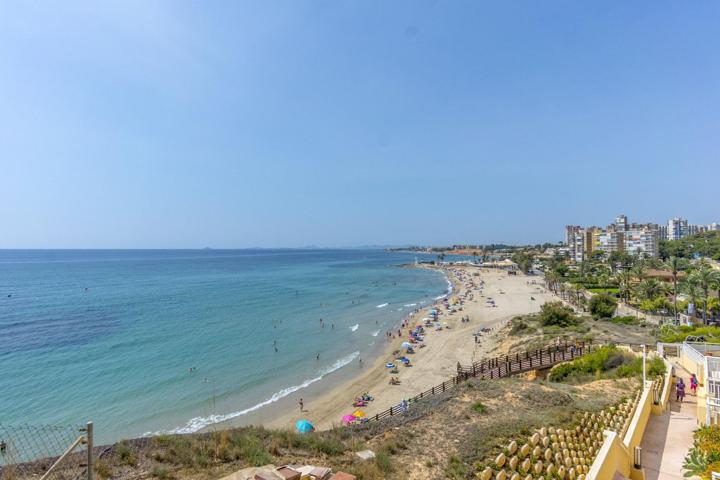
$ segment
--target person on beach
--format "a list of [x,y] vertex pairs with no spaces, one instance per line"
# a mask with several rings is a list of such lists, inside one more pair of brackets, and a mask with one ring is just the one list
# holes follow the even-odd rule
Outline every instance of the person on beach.
[[697,378],[695,374],[693,374],[691,375],[690,384],[690,388],[692,392],[693,395],[696,395],[696,391],[698,386],[698,382]]
[[677,383],[676,386],[676,401],[681,402],[683,401],[685,394],[685,385],[682,378],[679,378]]
[[304,403],[302,398],[300,398],[299,402],[298,402],[301,414],[304,410]]

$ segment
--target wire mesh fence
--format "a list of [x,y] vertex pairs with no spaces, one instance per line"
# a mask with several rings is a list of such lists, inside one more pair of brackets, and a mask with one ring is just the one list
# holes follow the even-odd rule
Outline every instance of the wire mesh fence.
[[50,425],[10,425],[0,424],[0,480],[19,480],[29,478],[47,480],[72,480],[88,478],[88,436],[92,439],[92,427],[80,425],[54,426]]

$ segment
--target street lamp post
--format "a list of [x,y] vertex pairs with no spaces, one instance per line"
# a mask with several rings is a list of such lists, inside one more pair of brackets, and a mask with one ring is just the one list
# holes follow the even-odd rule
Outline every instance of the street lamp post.
[[642,363],[643,383],[643,388],[645,388],[646,384],[646,345],[642,345],[643,354]]

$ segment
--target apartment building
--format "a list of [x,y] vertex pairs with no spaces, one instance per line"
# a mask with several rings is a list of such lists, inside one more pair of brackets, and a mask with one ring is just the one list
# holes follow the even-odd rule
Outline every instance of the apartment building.
[[687,219],[677,218],[673,218],[668,220],[667,225],[667,230],[666,234],[663,238],[670,240],[677,240],[683,238],[689,234],[688,223]]
[[614,223],[604,228],[594,226],[582,228],[577,226],[566,226],[566,238],[571,257],[576,263],[589,259],[593,252],[600,251],[609,253],[617,251],[622,251],[632,254],[641,254],[657,258],[659,251],[660,227],[655,224],[631,224],[625,215],[621,215],[616,218]]

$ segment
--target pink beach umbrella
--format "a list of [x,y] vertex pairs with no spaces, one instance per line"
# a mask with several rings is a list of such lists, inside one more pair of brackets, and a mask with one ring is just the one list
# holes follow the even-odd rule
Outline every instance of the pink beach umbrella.
[[351,414],[347,414],[342,417],[342,420],[343,424],[349,424],[355,421],[356,419],[356,417],[355,416]]

